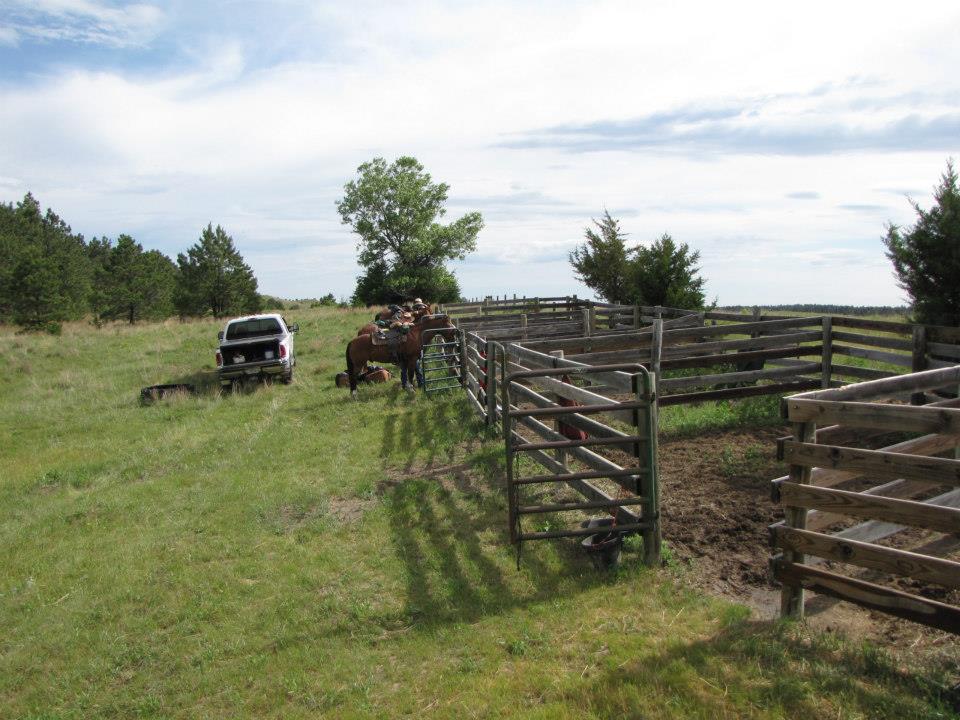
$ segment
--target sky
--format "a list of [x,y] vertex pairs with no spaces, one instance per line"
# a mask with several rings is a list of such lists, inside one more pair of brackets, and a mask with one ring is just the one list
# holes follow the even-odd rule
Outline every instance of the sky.
[[592,295],[573,275],[567,256],[605,209],[618,219],[631,244],[648,244],[664,233],[698,251],[709,299],[729,304],[824,303],[894,306],[905,302],[881,243],[888,222],[907,227],[916,220],[911,200],[927,208],[948,159],[960,155],[960,2],[651,2],[645,1],[411,2],[109,2],[102,0],[0,0],[0,202],[17,202],[28,191],[87,237],[128,235],[173,257],[195,242],[207,223],[223,225],[255,272],[262,292],[285,297],[350,296],[357,278],[356,241],[334,206],[363,161],[412,155],[449,188],[446,222],[478,209],[486,221],[475,252],[454,266],[464,294]]

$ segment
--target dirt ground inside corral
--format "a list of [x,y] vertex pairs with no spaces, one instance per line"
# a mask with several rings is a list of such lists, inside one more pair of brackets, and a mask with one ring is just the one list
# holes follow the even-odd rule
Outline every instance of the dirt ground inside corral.
[[[770,480],[785,475],[788,467],[776,460],[776,439],[790,434],[785,426],[712,432],[695,438],[661,438],[659,453],[663,536],[674,561],[684,567],[685,581],[710,593],[748,605],[758,617],[767,619],[779,616],[780,590],[770,585],[768,562],[770,555],[768,525],[783,519],[782,509],[770,500]],[[808,623],[817,628],[842,631],[850,637],[867,639],[896,648],[900,653],[960,657],[955,636],[823,597],[814,597],[807,602]],[[935,597],[951,603],[953,598]]]

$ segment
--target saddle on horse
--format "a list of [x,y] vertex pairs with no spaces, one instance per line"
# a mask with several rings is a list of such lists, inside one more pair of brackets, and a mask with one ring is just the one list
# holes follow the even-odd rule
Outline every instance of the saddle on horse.
[[405,339],[410,330],[411,325],[407,325],[397,322],[393,322],[386,328],[382,328],[371,335],[371,341],[374,346],[389,346],[395,350]]

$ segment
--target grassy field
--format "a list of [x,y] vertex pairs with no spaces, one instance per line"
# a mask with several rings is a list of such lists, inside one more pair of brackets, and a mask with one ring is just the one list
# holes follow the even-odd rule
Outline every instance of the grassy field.
[[[333,385],[345,344],[367,312],[314,309],[288,314],[301,324],[296,381],[221,397],[209,385],[217,327],[212,321],[135,326],[68,326],[61,337],[20,335],[0,328],[0,718],[471,717],[577,718],[952,718],[943,668],[906,666],[881,649],[789,624],[757,623],[743,609],[686,588],[681,568],[643,569],[633,547],[617,574],[600,574],[568,543],[533,543],[524,548],[521,568],[505,538],[505,503],[500,491],[500,442],[486,435],[459,393],[436,399],[402,394],[395,384],[361,388],[357,403]],[[141,406],[139,387],[184,379],[201,383],[202,394]],[[704,422],[680,417],[677,430]]]

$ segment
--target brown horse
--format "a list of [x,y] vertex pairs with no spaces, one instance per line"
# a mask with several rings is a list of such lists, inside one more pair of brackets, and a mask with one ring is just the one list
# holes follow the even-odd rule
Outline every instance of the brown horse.
[[406,336],[402,338],[396,348],[385,345],[374,345],[372,334],[360,334],[348,343],[345,355],[348,375],[350,380],[351,395],[355,396],[359,370],[366,366],[369,361],[392,363],[398,365],[401,371],[401,384],[404,389],[408,389],[408,381],[411,371],[417,376],[417,380],[422,384],[418,364],[423,342],[423,333],[428,330],[440,329],[449,331],[441,334],[452,339],[455,335],[455,328],[446,314],[424,316],[411,326]]
[[[417,303],[413,305],[406,305],[400,306],[404,314],[410,313],[414,321],[423,316],[433,314],[431,306],[426,303]],[[375,320],[389,320],[393,318],[394,314],[389,308],[384,308],[375,313]]]

